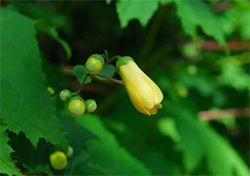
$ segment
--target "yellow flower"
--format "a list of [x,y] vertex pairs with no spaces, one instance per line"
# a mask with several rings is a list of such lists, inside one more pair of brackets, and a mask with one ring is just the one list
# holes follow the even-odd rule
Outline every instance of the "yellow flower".
[[163,95],[161,91],[157,85],[141,70],[133,60],[131,57],[125,56],[127,57],[122,57],[118,59],[117,65],[121,77],[124,83],[131,101],[137,110],[144,114],[149,115],[149,116],[157,113],[157,110],[162,108],[161,102],[163,99]]

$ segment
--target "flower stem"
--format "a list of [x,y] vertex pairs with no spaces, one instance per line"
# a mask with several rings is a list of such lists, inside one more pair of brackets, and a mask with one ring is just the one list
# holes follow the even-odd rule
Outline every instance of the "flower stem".
[[77,95],[80,95],[81,92],[84,84],[87,79],[89,75],[88,73],[84,78],[83,81],[80,86],[77,92]]
[[74,84],[75,84],[79,81],[75,81],[71,83],[65,86],[64,86],[58,90],[56,91],[54,92],[56,93],[51,94],[51,98],[52,97],[61,92],[62,90],[67,88]]
[[105,78],[115,83],[122,85],[124,85],[123,81],[121,80],[120,80],[110,77],[107,76],[102,74],[98,74],[98,76]]
[[122,56],[118,55],[113,56],[111,59],[108,60],[107,64],[108,64],[115,60],[120,58]]

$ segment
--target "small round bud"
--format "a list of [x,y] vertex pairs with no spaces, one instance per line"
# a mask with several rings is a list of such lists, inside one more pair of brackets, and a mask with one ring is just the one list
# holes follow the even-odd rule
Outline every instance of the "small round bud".
[[95,100],[91,99],[90,99],[86,101],[85,100],[86,110],[88,113],[93,113],[97,108],[97,104]]
[[62,152],[61,151],[58,151],[54,152],[54,153],[50,155],[50,163],[52,167],[56,170],[61,170],[65,168],[67,164],[67,159],[66,155]]
[[71,98],[72,94],[72,92],[67,89],[65,89],[61,91],[59,97],[60,95],[60,99],[63,101],[67,101]]
[[67,157],[69,158],[73,155],[74,151],[72,147],[70,146],[68,146]]
[[52,87],[48,86],[47,89],[47,90],[51,95],[55,93],[54,89]]
[[71,98],[69,103],[68,108],[70,112],[73,117],[78,117],[82,116],[85,112],[86,107],[85,106],[83,99],[80,97],[74,97],[72,98]]
[[104,64],[104,60],[102,56],[97,54],[94,54],[90,56],[87,61],[85,65],[86,67],[86,68],[90,74],[98,74],[102,69]]

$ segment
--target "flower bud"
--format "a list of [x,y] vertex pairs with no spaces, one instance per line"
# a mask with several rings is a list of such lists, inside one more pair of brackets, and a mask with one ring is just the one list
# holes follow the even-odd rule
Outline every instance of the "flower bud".
[[73,155],[74,151],[72,147],[70,146],[68,146],[67,157],[69,158]]
[[91,99],[90,99],[86,101],[85,100],[86,110],[88,113],[92,113],[97,109],[97,105],[95,100]]
[[131,101],[137,110],[144,114],[149,115],[156,114],[158,109],[162,108],[161,102],[163,99],[163,95],[161,91],[157,85],[140,69],[131,57],[126,56],[119,58],[119,59],[116,64],[118,70],[126,88]]
[[63,101],[67,101],[71,98],[72,94],[72,92],[67,89],[65,89],[61,91],[59,95],[61,100]]
[[104,64],[104,60],[102,56],[98,54],[94,54],[90,56],[87,61],[85,65],[87,69],[90,74],[98,74],[102,69]]
[[58,151],[54,152],[54,153],[50,155],[50,163],[52,167],[56,170],[61,170],[65,168],[67,164],[67,159],[66,155],[62,152],[61,151]]
[[70,99],[69,103],[68,108],[70,112],[73,117],[78,117],[82,116],[85,112],[86,106],[85,108],[84,100],[80,97],[74,97]]
[[52,96],[55,92],[54,89],[52,87],[48,86],[47,89],[47,90]]

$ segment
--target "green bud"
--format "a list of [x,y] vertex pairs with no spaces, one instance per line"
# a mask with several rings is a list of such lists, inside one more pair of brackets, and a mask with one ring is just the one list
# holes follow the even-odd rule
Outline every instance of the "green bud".
[[84,101],[81,97],[77,96],[72,98],[71,98],[69,102],[68,109],[72,116],[74,117],[78,117],[82,116],[85,112],[86,109]]
[[85,65],[87,69],[90,74],[98,74],[102,69],[104,64],[105,64],[104,60],[102,56],[97,54],[94,54],[90,56],[87,61]]
[[118,70],[120,66],[123,65],[127,64],[129,60],[130,61],[134,61],[133,58],[132,58],[128,56],[123,56],[125,57],[120,57],[116,63],[116,66]]
[[62,152],[61,151],[58,151],[54,152],[54,153],[50,155],[50,163],[52,167],[56,170],[61,170],[65,168],[67,164],[67,159],[66,155]]
[[68,146],[67,157],[69,158],[73,155],[74,151],[72,147],[70,146]]
[[72,94],[72,92],[67,89],[65,89],[61,91],[59,97],[60,95],[60,99],[63,101],[67,101],[71,98]]
[[55,93],[54,89],[52,87],[48,86],[47,89],[47,90],[51,95]]
[[85,103],[86,107],[86,111],[89,113],[93,113],[97,108],[97,104],[95,100],[91,99],[87,100]]

